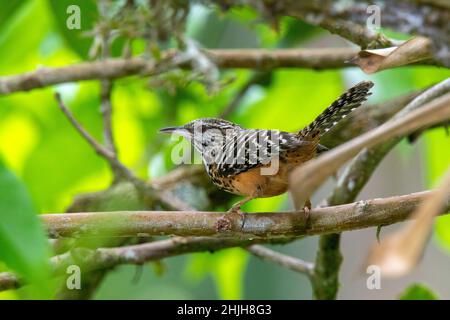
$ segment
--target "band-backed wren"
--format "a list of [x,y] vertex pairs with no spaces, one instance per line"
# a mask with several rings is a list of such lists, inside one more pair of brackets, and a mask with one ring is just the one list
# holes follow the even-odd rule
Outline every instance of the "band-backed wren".
[[[245,196],[245,198],[234,205],[230,211],[239,212],[241,205],[255,198],[276,196],[286,192],[288,188],[288,176],[293,169],[316,156],[316,154],[327,150],[320,142],[320,138],[342,119],[364,102],[371,93],[369,91],[374,84],[369,81],[363,81],[352,87],[338,98],[311,123],[300,131],[291,133],[277,130],[255,129],[248,129],[226,120],[214,118],[203,118],[192,121],[180,127],[170,127],[159,130],[167,134],[174,132],[187,138],[201,155],[207,172],[213,183],[224,190],[237,195]],[[309,210],[311,205],[308,200],[306,205]]]

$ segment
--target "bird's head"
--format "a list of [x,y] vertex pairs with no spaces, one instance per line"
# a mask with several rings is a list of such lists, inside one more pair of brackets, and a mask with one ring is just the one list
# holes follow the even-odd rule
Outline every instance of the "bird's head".
[[238,125],[222,119],[214,118],[200,118],[192,121],[182,126],[174,127],[169,127],[160,129],[160,132],[165,133],[173,133],[178,134],[190,140],[193,144],[197,151],[202,152],[206,149],[216,145],[223,145],[224,141],[232,135],[238,129],[242,128]]

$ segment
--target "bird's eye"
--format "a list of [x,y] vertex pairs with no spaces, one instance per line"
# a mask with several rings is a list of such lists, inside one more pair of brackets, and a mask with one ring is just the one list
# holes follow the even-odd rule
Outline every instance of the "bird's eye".
[[214,142],[215,140],[215,136],[211,136],[211,142]]

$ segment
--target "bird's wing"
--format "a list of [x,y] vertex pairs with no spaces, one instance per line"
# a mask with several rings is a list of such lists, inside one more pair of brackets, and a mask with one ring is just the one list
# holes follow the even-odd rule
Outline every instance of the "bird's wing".
[[295,149],[303,145],[314,143],[310,141],[303,140],[296,134],[275,130],[251,129],[246,130],[242,130],[231,137],[227,138],[220,153],[216,158],[218,173],[223,176],[232,176],[269,163],[276,157],[283,157],[284,152],[290,150]]

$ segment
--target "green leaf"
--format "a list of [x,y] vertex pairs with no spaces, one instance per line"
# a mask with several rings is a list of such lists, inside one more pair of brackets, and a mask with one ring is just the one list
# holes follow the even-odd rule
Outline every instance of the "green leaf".
[[0,261],[3,261],[10,268],[24,277],[27,283],[31,284],[29,292],[32,298],[50,298],[49,267],[48,263],[49,255],[47,240],[41,223],[38,218],[29,196],[23,184],[5,166],[0,160]]
[[411,285],[407,288],[405,290],[400,296],[400,300],[436,300],[438,299],[437,295],[428,288],[425,285],[416,283]]

